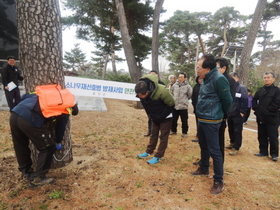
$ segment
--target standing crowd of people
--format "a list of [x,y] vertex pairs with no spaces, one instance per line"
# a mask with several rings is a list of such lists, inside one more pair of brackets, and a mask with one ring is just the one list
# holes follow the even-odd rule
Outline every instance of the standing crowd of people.
[[[278,135],[280,103],[280,89],[274,85],[276,75],[272,72],[264,72],[263,79],[264,85],[253,96],[250,90],[240,83],[239,76],[236,72],[228,73],[229,62],[224,58],[215,58],[210,54],[204,54],[198,61],[196,69],[196,85],[192,88],[188,82],[187,75],[182,72],[178,74],[178,78],[174,75],[170,75],[169,79],[170,83],[166,86],[160,79],[157,71],[153,70],[148,74],[142,77],[135,86],[135,91],[143,106],[148,116],[148,131],[144,136],[149,137],[149,142],[145,151],[137,156],[141,158],[148,158],[147,164],[158,164],[164,156],[167,148],[170,135],[178,135],[178,122],[179,116],[181,121],[181,137],[186,138],[189,130],[188,121],[188,106],[191,99],[196,122],[196,139],[191,141],[198,142],[200,149],[200,161],[193,163],[199,167],[190,174],[194,176],[209,176],[210,157],[213,161],[214,181],[210,192],[215,195],[220,194],[224,189],[223,177],[225,156],[224,152],[226,148],[230,149],[229,155],[233,156],[238,155],[242,144],[242,135],[243,125],[246,124],[252,108],[256,117],[258,132],[259,152],[254,156],[263,157],[270,155],[273,161],[278,161],[279,145]],[[63,114],[49,118],[44,117],[40,108],[38,96],[34,94],[26,94],[20,97],[19,82],[24,79],[20,71],[15,65],[15,57],[9,56],[6,65],[1,72],[3,86],[10,111],[10,121],[11,133],[18,164],[18,168],[24,177],[30,179],[30,187],[35,187],[47,184],[53,183],[55,179],[46,177],[52,162],[52,157],[55,151],[62,149],[62,141],[64,133],[70,114],[78,114],[77,104],[73,107],[69,107],[69,114]],[[33,167],[29,145],[30,140],[39,152],[38,155],[36,168]],[[225,148],[225,131],[227,125],[230,140],[230,144]]]
[[[157,71],[153,76],[147,75],[142,77],[135,87],[136,96],[139,98],[143,105],[151,122],[150,132],[150,140],[145,152],[137,156],[140,158],[148,158],[147,163],[152,164],[158,163],[164,155],[168,144],[168,135],[177,135],[178,120],[180,116],[182,133],[181,137],[186,138],[188,131],[188,109],[189,101],[191,100],[196,121],[196,138],[191,141],[198,142],[200,147],[200,160],[193,165],[199,165],[196,171],[190,173],[194,176],[209,176],[210,156],[213,160],[214,180],[210,193],[216,195],[220,194],[224,190],[223,175],[223,168],[225,157],[225,148],[230,149],[229,155],[234,156],[238,155],[242,144],[242,137],[243,125],[246,125],[252,109],[256,117],[258,128],[259,153],[254,155],[261,157],[270,155],[273,161],[277,161],[279,148],[278,133],[280,110],[280,89],[274,85],[276,75],[272,72],[266,72],[263,76],[264,86],[259,89],[253,96],[250,90],[240,83],[240,79],[237,72],[228,73],[229,64],[227,59],[223,58],[215,58],[210,54],[205,54],[198,60],[196,71],[196,85],[192,88],[189,84],[185,73],[180,72],[176,81],[176,75],[170,75],[169,78],[170,83],[166,86],[160,82]],[[227,125],[230,140],[230,144],[225,147],[225,132]],[[158,140],[161,140],[156,151]]]

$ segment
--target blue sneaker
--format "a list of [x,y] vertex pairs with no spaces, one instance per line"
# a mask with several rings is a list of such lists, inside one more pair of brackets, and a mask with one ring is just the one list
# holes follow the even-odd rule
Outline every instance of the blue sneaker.
[[146,152],[143,153],[138,155],[139,158],[151,158],[154,156],[151,154],[149,154]]
[[161,161],[161,158],[155,157],[154,157],[148,161],[146,162],[149,164],[155,164],[159,162],[160,159]]

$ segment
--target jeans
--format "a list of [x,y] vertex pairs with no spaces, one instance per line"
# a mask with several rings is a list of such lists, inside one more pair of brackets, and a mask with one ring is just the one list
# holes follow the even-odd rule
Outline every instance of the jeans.
[[213,160],[214,174],[213,178],[215,182],[223,183],[223,160],[219,144],[219,129],[221,125],[221,122],[217,124],[205,123],[199,122],[199,143],[201,150],[201,160],[200,169],[205,172],[209,172],[209,160],[211,156]]
[[223,161],[224,163],[225,158],[225,154],[224,150],[225,146],[225,139],[224,134],[225,136],[225,130],[227,126],[226,121],[226,119],[223,119],[221,123],[221,125],[219,129],[219,142],[220,150],[222,155]]

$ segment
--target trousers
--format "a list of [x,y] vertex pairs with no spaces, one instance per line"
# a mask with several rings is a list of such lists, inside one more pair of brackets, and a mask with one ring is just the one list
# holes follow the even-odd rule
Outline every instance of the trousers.
[[168,140],[170,132],[172,122],[171,118],[165,122],[158,124],[153,123],[152,126],[152,130],[149,143],[146,151],[149,154],[153,154],[156,147],[158,143],[158,140],[160,140],[160,142],[157,150],[154,156],[160,158],[164,156],[168,144]]
[[43,124],[43,126],[39,128],[33,125],[21,117],[17,114],[11,111],[10,122],[11,132],[16,156],[18,164],[18,168],[23,174],[27,172],[32,166],[31,151],[29,147],[29,139],[33,143],[35,147],[38,151],[38,155],[36,163],[35,171],[31,174],[30,179],[34,178],[39,177],[43,178],[49,170],[51,166],[53,155],[56,149],[54,141],[53,133],[49,127],[48,123]]

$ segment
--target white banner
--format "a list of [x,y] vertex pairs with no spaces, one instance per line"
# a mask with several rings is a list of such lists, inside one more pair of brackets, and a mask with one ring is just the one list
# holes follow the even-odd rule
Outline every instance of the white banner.
[[134,90],[135,84],[131,83],[125,83],[103,80],[89,79],[85,78],[75,77],[65,76],[65,82],[66,88],[70,90],[74,95],[83,96],[89,96],[107,98],[120,99],[137,101],[140,99],[135,97],[137,95],[136,94]]

